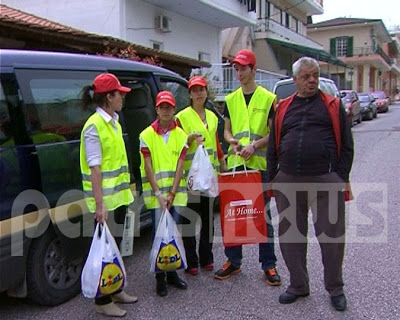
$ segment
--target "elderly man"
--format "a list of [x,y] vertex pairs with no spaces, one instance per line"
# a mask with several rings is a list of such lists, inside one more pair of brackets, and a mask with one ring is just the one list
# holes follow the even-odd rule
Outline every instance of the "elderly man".
[[272,124],[267,153],[268,171],[269,178],[272,183],[271,192],[275,197],[280,218],[279,231],[280,248],[290,274],[290,284],[286,291],[278,297],[281,304],[293,303],[300,297],[308,296],[310,291],[306,257],[307,251],[308,211],[312,210],[315,232],[321,247],[325,287],[330,295],[333,307],[339,311],[345,311],[347,304],[343,289],[342,266],[344,252],[345,222],[345,199],[350,193],[344,189],[349,186],[349,176],[353,159],[353,142],[351,130],[346,118],[346,113],[339,99],[320,91],[318,86],[320,72],[318,62],[310,57],[302,57],[293,64],[293,80],[297,87],[296,93],[280,102]]

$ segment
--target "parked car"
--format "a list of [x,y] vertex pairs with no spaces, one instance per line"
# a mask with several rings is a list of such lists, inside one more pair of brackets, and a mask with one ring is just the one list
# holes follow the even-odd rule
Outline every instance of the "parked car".
[[361,112],[363,119],[372,120],[372,119],[377,117],[377,106],[375,102],[375,100],[371,94],[365,93],[358,93],[359,100],[360,102]]
[[362,117],[360,103],[356,92],[352,90],[341,90],[340,92],[344,106],[345,106],[347,115],[348,115],[348,120],[352,127],[354,123],[361,123],[362,121]]
[[[131,177],[131,188],[140,192],[141,188],[140,172],[139,133],[156,118],[154,100],[157,93],[162,90],[170,90],[175,94],[178,110],[189,104],[187,81],[177,74],[162,68],[134,61],[105,57],[76,54],[11,50],[0,50],[0,288],[0,293],[5,291],[14,296],[28,296],[39,304],[57,305],[70,299],[80,291],[80,278],[82,267],[93,232],[93,215],[88,212],[83,197],[79,159],[80,137],[82,127],[94,110],[83,110],[81,106],[80,93],[83,87],[90,84],[98,74],[106,71],[114,73],[120,80],[122,85],[133,89],[126,96],[120,118],[127,151]],[[140,198],[136,197],[134,211],[140,213],[141,227],[151,221],[148,212],[142,210]]]
[[374,97],[378,112],[388,112],[390,103],[389,99],[383,91],[375,91],[370,94]]
[[[297,91],[296,87],[293,81],[293,77],[288,79],[283,79],[278,81],[275,85],[273,91],[277,96],[277,100],[283,99],[291,95]],[[334,81],[320,76],[319,83],[319,88],[329,94],[336,97],[340,97],[339,91]]]

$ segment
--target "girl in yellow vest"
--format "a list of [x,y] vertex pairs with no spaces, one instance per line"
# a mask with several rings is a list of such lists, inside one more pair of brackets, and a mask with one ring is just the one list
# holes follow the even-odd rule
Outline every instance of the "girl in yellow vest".
[[[175,99],[171,92],[167,91],[160,91],[156,98],[156,112],[159,118],[141,132],[140,137],[141,165],[141,172],[144,204],[151,211],[152,223],[152,239],[154,239],[161,213],[165,208],[169,210],[177,223],[180,223],[181,217],[179,213],[187,204],[186,182],[183,178],[183,164],[187,149],[187,136],[183,130],[177,126],[174,119],[175,105]],[[178,275],[176,271],[162,273],[157,273],[156,278],[157,282],[156,291],[159,296],[165,296],[168,294],[167,283],[172,285],[180,289],[187,289],[187,284]]]
[[[94,217],[97,222],[102,223],[106,221],[109,215],[113,216],[114,222],[108,223],[112,232],[116,224],[124,224],[127,206],[133,202],[133,197],[130,188],[130,178],[127,155],[117,112],[122,110],[124,96],[132,90],[121,85],[117,77],[109,73],[102,73],[94,79],[93,85],[84,87],[82,91],[83,107],[85,108],[93,104],[97,105],[96,111],[87,121],[82,130],[80,152],[80,161],[83,189],[86,195],[86,203],[90,212],[94,212]],[[118,291],[114,294],[95,299],[95,309],[97,313],[115,317],[123,317],[127,312],[119,307],[113,302],[128,303],[133,303],[137,301],[137,297],[129,295],[123,291]],[[122,237],[115,237],[117,244],[121,242]]]
[[[189,81],[188,85],[191,101],[191,105],[184,109],[176,115],[178,124],[189,135],[188,140],[189,149],[185,159],[185,170],[189,171],[194,155],[199,144],[203,144],[209,155],[210,160],[216,171],[226,171],[226,166],[223,153],[219,144],[217,128],[218,124],[218,118],[213,112],[205,108],[205,104],[208,96],[206,80],[200,76],[194,76]],[[214,267],[212,250],[214,233],[213,202],[207,197],[203,195],[194,193],[189,196],[190,221],[187,223],[190,234],[190,237],[186,237],[186,254],[188,265],[186,272],[192,275],[197,275],[199,265],[208,271],[212,271]],[[196,244],[195,229],[198,216],[201,220],[201,225],[199,249],[199,257],[196,252]]]

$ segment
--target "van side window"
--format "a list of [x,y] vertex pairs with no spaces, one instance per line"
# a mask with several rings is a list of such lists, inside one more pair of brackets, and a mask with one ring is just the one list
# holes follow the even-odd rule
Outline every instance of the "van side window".
[[167,90],[172,92],[175,98],[176,102],[176,112],[177,112],[188,106],[190,104],[190,100],[188,90],[186,85],[182,83],[166,78],[161,78],[160,80],[161,82],[162,90]]
[[131,170],[134,180],[138,181],[137,188],[141,188],[140,179],[140,171],[139,169],[141,161],[139,151],[139,134],[156,119],[155,104],[151,88],[148,82],[139,80],[131,81],[126,81],[121,78],[121,84],[130,87],[131,91],[125,97],[124,102],[124,106],[122,110],[121,124],[125,133],[127,133],[128,138],[127,142],[129,146],[128,149],[128,158]]
[[36,139],[35,144],[50,143],[73,140],[79,140],[82,128],[84,124],[94,110],[83,110],[81,100],[80,93],[83,87],[91,83],[98,72],[66,71],[42,70],[18,70],[17,75],[23,97],[27,119],[30,126],[30,131],[32,136],[42,134],[43,139]]
[[94,78],[101,72],[93,71],[18,69],[15,72],[23,100],[22,104],[27,122],[27,130],[33,144],[40,168],[41,190],[46,196],[50,205],[54,206],[66,190],[81,189],[81,174],[79,164],[80,135],[84,124],[94,110],[83,110],[81,100],[80,93],[83,87],[92,83]]
[[10,118],[4,93],[1,83],[0,86],[0,146],[4,143],[11,137],[10,126]]

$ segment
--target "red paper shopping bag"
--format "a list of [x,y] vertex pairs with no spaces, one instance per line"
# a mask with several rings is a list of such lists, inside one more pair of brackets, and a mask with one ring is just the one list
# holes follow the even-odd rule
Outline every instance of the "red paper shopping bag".
[[263,243],[267,242],[267,229],[265,215],[263,191],[260,172],[256,170],[222,173],[218,175],[220,195],[220,212],[223,241],[225,247],[247,244]]

